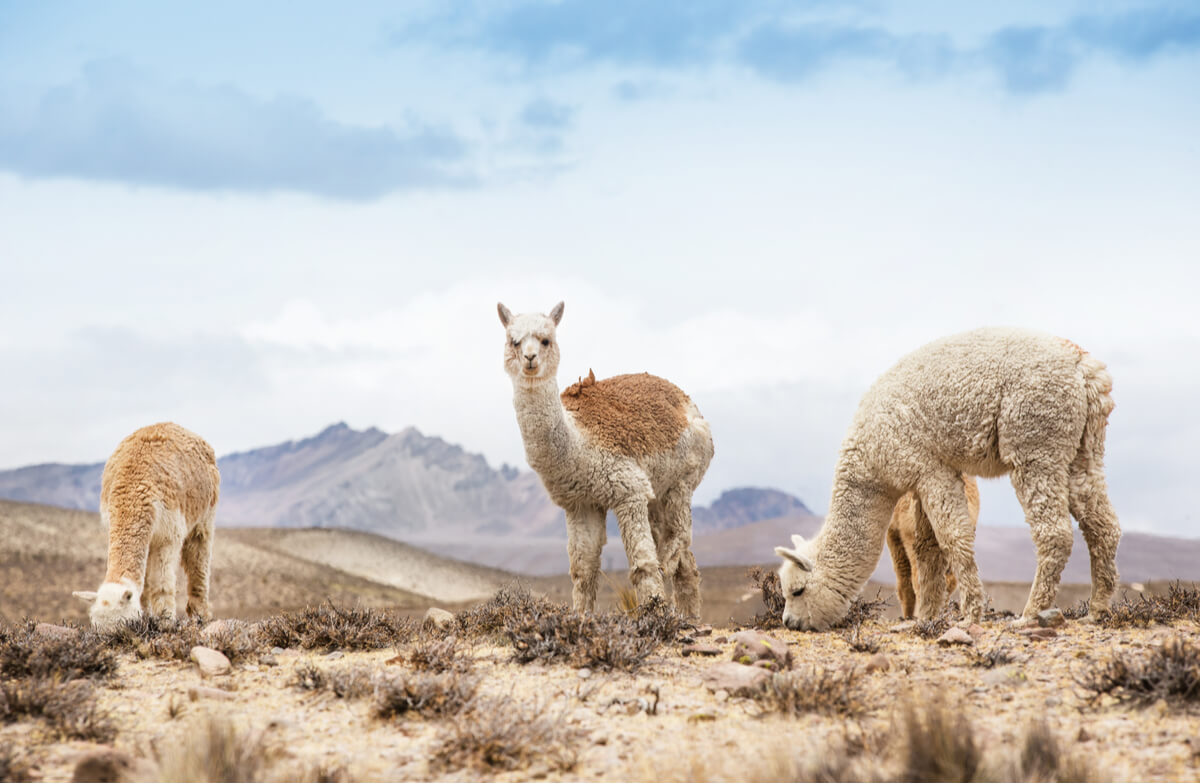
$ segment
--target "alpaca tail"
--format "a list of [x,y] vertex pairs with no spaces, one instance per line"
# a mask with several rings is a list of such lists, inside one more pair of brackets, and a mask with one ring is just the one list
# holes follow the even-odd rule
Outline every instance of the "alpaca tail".
[[1080,359],[1079,366],[1083,376],[1087,407],[1086,421],[1080,447],[1080,457],[1086,460],[1092,470],[1099,470],[1103,464],[1104,446],[1108,417],[1116,405],[1111,396],[1113,384],[1112,378],[1104,364],[1085,353]]

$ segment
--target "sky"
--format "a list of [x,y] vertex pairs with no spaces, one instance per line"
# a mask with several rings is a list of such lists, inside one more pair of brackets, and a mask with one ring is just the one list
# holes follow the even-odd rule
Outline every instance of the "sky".
[[[1067,336],[1107,363],[1116,382],[1106,461],[1111,495],[1125,530],[1200,537],[1189,457],[1200,436],[1200,320],[1200,6],[1190,2],[772,2],[768,0],[259,3],[0,2],[0,466],[103,460],[127,433],[150,422],[173,419],[206,437],[221,454],[308,436],[337,421],[396,432],[411,425],[503,463],[527,468],[502,360],[504,334],[494,304],[543,313],[563,299],[560,382],[649,370],[682,386],[712,423],[717,455],[694,500],[704,504],[735,485],[780,487],[825,512],[838,448],[862,391],[903,354],[937,337],[984,325],[1019,325]],[[981,524],[1023,524],[1006,479],[984,481]]]

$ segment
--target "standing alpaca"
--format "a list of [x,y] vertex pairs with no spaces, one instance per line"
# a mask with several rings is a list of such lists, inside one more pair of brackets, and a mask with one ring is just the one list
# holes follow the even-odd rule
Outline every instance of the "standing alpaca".
[[[893,562],[896,579],[896,591],[901,604],[903,618],[913,617],[918,595],[928,581],[922,578],[919,569],[914,570],[919,564],[937,560],[945,561],[928,518],[921,507],[920,501],[915,493],[909,492],[902,496],[894,508],[887,534],[887,543]],[[973,477],[963,474],[962,478],[972,529],[977,525],[979,510],[979,496],[977,484]],[[957,586],[953,571],[943,567],[946,577],[946,595],[952,594]],[[922,558],[917,557],[918,552],[927,548],[936,548],[938,552]]]
[[645,373],[596,381],[593,374],[559,394],[556,379],[560,355],[555,333],[565,307],[560,301],[549,314],[514,314],[498,303],[499,318],[506,329],[505,368],[512,380],[514,405],[529,464],[538,473],[550,497],[566,514],[574,609],[593,611],[602,549],[606,541],[605,511],[615,511],[639,604],[664,593],[664,580],[674,587],[677,606],[688,618],[700,616],[699,572],[691,550],[691,497],[715,453],[709,426],[687,395],[668,381]]
[[220,479],[213,448],[197,435],[173,423],[161,423],[139,429],[122,441],[104,467],[101,490],[101,518],[110,533],[106,579],[97,591],[73,593],[90,604],[89,615],[94,626],[110,626],[124,620],[139,617],[143,611],[174,619],[176,611],[176,565],[181,561],[188,583],[187,616],[203,618],[209,616],[208,586],[215,511]]
[[1116,553],[1121,531],[1107,494],[1102,459],[1112,383],[1105,366],[1068,340],[1012,328],[985,328],[935,341],[908,355],[880,377],[864,395],[839,454],[829,512],[821,530],[811,543],[793,536],[794,548],[775,548],[784,559],[780,573],[786,601],[783,620],[788,627],[823,630],[842,618],[879,560],[890,515],[900,495],[915,490],[941,547],[918,550],[918,573],[929,583],[917,598],[917,617],[932,618],[945,598],[943,552],[957,578],[966,619],[979,620],[984,596],[973,554],[975,535],[960,474],[991,477],[1008,474],[1026,515],[1037,550],[1038,567],[1022,620],[1027,623],[1052,604],[1072,545],[1071,516],[1077,518],[1089,550],[1092,577],[1091,618],[1107,612],[1117,580]]

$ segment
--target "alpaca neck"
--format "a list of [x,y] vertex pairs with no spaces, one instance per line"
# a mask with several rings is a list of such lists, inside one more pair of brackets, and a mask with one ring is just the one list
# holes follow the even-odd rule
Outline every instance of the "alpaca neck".
[[839,476],[835,484],[829,512],[819,534],[814,560],[817,569],[823,573],[830,587],[850,602],[857,597],[877,566],[896,499],[882,489],[867,483]]
[[529,464],[534,470],[543,475],[546,470],[562,466],[575,453],[578,446],[579,436],[562,405],[555,379],[539,379],[531,381],[523,378],[514,378],[514,405]]
[[139,587],[144,584],[148,555],[150,534],[155,522],[155,510],[152,505],[146,506],[139,505],[124,512],[112,512],[108,515],[109,543],[105,582],[118,583],[128,579]]

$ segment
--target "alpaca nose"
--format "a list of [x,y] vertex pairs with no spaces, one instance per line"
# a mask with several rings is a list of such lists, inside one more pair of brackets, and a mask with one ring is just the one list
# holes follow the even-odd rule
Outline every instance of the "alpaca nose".
[[534,354],[526,354],[525,357],[528,362],[532,362],[536,357],[538,355]]

